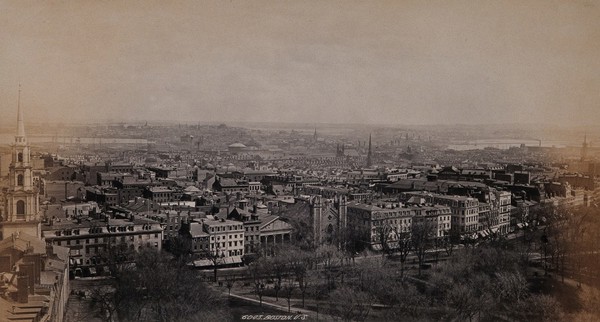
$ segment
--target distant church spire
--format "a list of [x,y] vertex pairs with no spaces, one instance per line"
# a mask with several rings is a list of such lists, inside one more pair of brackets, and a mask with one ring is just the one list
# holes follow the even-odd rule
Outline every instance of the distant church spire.
[[581,161],[585,161],[585,160],[587,157],[587,151],[588,147],[587,138],[587,133],[585,133],[584,136],[584,140],[582,145],[581,156]]
[[373,166],[372,165],[372,140],[371,135],[370,133],[369,138],[368,152],[367,157],[367,167]]
[[25,140],[25,130],[23,118],[23,111],[20,105],[21,90],[21,86],[19,83],[18,102],[17,128],[16,139],[15,137],[16,142],[24,142]]

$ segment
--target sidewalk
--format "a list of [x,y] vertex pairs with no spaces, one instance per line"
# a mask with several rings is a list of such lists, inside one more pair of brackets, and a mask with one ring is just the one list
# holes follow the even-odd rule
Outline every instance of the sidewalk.
[[[318,316],[316,311],[298,307],[301,306],[302,300],[298,299],[292,298],[290,303],[292,307],[288,313],[287,299],[283,297],[279,297],[279,301],[275,301],[275,297],[263,296],[262,306],[267,306],[271,308],[279,310],[284,313],[291,314],[302,314],[307,316],[307,320],[312,321],[317,321],[317,316],[319,321],[332,321],[339,320],[339,318],[318,312]],[[238,294],[234,294],[233,292],[228,296],[239,299],[256,304],[256,305],[260,305],[260,301],[256,299],[256,295]],[[305,302],[308,303],[309,299]]]

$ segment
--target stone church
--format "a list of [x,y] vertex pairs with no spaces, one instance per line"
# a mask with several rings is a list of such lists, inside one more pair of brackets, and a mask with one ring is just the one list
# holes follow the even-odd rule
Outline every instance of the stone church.
[[318,245],[327,243],[331,244],[335,243],[339,247],[340,239],[336,240],[344,231],[347,225],[347,196],[336,196],[332,199],[326,199],[319,195],[310,197],[310,217],[312,221],[313,235],[314,244]]

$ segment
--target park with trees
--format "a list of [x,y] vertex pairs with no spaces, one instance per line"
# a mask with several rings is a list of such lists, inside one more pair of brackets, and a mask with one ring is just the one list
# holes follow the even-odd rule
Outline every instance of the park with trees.
[[600,316],[600,266],[600,219],[597,208],[541,206],[524,218],[522,228],[508,236],[493,235],[485,239],[469,239],[454,233],[436,238],[431,224],[426,221],[415,224],[409,233],[395,231],[388,227],[378,227],[382,251],[373,251],[353,239],[358,232],[349,230],[338,233],[335,242],[315,245],[301,239],[291,243],[262,249],[241,268],[203,271],[193,270],[187,264],[192,258],[187,240],[174,240],[170,254],[149,249],[133,252],[117,245],[105,254],[112,275],[103,286],[92,290],[90,306],[104,321],[191,321],[234,320],[239,318],[232,310],[231,296],[252,300],[257,312],[283,311],[292,313],[307,312],[311,320],[370,321],[555,321],[563,320],[597,321]]

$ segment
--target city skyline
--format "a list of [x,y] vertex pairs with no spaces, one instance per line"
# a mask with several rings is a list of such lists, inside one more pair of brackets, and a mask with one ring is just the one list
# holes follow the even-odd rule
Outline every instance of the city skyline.
[[0,56],[0,103],[4,116],[2,124],[11,124],[17,100],[18,84],[22,82],[23,92],[21,100],[28,121],[58,123],[108,121],[121,122],[260,122],[395,125],[426,124],[558,124],[568,126],[591,125],[600,121],[595,112],[600,102],[598,91],[600,65],[595,58],[600,46],[600,8],[593,2],[459,2],[426,4],[413,1],[341,4],[334,2],[304,3],[252,2],[179,2],[167,5],[158,2],[38,3],[0,1],[3,8],[0,36],[5,40]]

